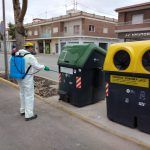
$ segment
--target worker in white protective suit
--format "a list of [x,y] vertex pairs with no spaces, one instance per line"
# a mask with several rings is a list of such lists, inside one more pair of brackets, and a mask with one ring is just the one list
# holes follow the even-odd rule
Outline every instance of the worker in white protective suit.
[[30,65],[31,67],[28,73],[25,77],[24,79],[19,79],[18,82],[20,89],[20,104],[21,102],[20,112],[21,116],[24,116],[25,114],[25,120],[27,121],[32,120],[37,118],[37,114],[34,114],[34,74],[36,71],[37,70],[42,70],[49,71],[49,67],[39,64],[37,60],[33,54],[34,50],[33,49],[33,44],[30,42],[28,42],[24,44],[25,49],[22,49],[15,53],[17,54],[15,55],[20,54],[22,55],[27,54],[24,56],[25,62],[25,66],[26,70]]

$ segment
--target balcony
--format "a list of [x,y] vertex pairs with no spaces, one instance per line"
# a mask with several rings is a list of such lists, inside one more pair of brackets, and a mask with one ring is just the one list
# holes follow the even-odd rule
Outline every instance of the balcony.
[[84,34],[81,32],[76,33],[70,32],[60,32],[60,36],[62,37],[71,36],[80,36]]
[[39,37],[40,38],[50,38],[51,37],[51,33],[42,33],[44,34],[40,34]]
[[125,32],[129,30],[130,31],[134,31],[138,30],[136,31],[141,30],[150,30],[150,19],[147,19],[142,22],[144,23],[138,24],[132,24],[132,21],[126,22],[119,22],[116,27],[116,32],[123,32],[124,31]]

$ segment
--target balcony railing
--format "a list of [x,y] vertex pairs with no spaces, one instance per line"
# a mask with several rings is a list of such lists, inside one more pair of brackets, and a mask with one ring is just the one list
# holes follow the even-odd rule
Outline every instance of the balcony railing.
[[40,21],[29,23],[24,25],[27,26],[25,27],[41,24],[48,24],[53,22],[54,21],[59,21],[63,19],[69,19],[73,17],[79,17],[77,16],[87,17],[91,17],[92,18],[104,20],[116,23],[119,21],[116,19],[107,17],[93,14],[81,11],[76,13],[72,13],[65,15],[61,16],[48,19],[44,19]]
[[[119,26],[132,25],[135,25],[131,22],[133,21],[130,21],[126,22],[120,22],[116,25]],[[140,24],[145,24],[150,23],[150,19],[147,19],[143,20],[143,23],[137,23]]]
[[51,37],[51,33],[44,33],[40,35],[39,34],[39,38],[50,38]]
[[60,36],[64,37],[65,36],[79,36],[83,35],[83,32],[75,32],[77,33],[69,32],[60,32]]

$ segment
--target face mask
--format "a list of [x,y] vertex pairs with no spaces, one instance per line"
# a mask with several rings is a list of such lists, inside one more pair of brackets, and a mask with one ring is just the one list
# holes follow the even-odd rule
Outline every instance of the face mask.
[[30,52],[32,55],[36,55],[37,53],[34,51]]
[[32,55],[36,55],[36,51],[32,49],[28,49],[27,51],[29,51]]

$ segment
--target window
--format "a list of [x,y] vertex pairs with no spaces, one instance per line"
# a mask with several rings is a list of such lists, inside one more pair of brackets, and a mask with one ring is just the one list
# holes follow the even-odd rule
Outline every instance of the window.
[[94,44],[94,42],[82,42],[85,44]]
[[28,36],[32,36],[32,31],[30,29],[28,32]]
[[67,27],[64,27],[64,33],[67,33]]
[[67,43],[72,45],[75,44],[75,45],[80,43],[78,42],[69,42]]
[[143,23],[144,15],[143,14],[139,14],[137,15],[133,15],[132,18],[132,24],[142,24]]
[[58,33],[58,27],[54,27],[53,29],[53,33]]
[[58,43],[55,44],[56,53],[60,52],[59,51]]
[[38,35],[38,31],[36,29],[34,32],[34,35]]
[[60,45],[61,45],[61,50],[62,52],[63,48],[66,44],[66,42],[62,42]]
[[79,34],[80,32],[80,25],[74,25],[74,34]]
[[91,32],[95,32],[95,26],[93,25],[89,25],[89,31]]
[[108,28],[103,28],[103,33],[107,34],[108,32]]
[[47,30],[47,33],[51,35],[51,30]]

